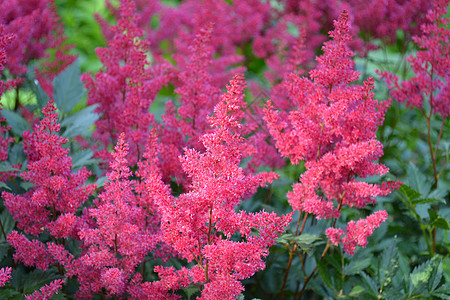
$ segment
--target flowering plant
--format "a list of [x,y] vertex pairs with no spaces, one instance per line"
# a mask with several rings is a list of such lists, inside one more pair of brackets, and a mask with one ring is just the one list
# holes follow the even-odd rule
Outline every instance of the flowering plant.
[[[446,204],[450,179],[447,166],[449,49],[448,0],[374,1],[368,6],[360,1],[264,1],[162,0],[78,1],[71,9],[81,11],[75,24],[59,1],[6,1],[0,3],[0,94],[2,100],[0,134],[0,298],[11,299],[255,299],[364,298],[370,299],[450,297],[450,267],[448,235],[450,212]],[[72,25],[85,23],[103,33],[102,41],[82,29],[83,37],[77,37]],[[398,57],[399,68],[383,68],[390,59],[383,52]],[[377,75],[387,83],[392,99],[386,99]],[[102,6],[94,17],[89,10],[93,2]],[[402,60],[408,53],[410,68]]]

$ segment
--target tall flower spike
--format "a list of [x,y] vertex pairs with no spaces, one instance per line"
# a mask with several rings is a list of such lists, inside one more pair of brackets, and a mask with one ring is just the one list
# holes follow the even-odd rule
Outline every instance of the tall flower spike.
[[329,32],[329,35],[333,40],[324,43],[322,49],[325,53],[321,56],[316,58],[318,64],[316,68],[311,71],[310,75],[316,84],[319,84],[330,88],[337,85],[346,84],[356,81],[359,77],[360,73],[354,70],[354,66],[355,64],[351,58],[354,54],[348,46],[348,42],[352,39],[349,33],[350,31],[350,25],[348,11],[344,10],[340,15],[338,20],[334,22],[335,29]]
[[449,23],[450,19],[443,16],[447,13],[449,2],[448,0],[436,0],[427,14],[427,19],[428,23],[424,23],[421,27],[422,35],[413,37],[414,42],[418,45],[421,50],[414,55],[409,56],[407,60],[415,74],[408,80],[399,83],[399,78],[393,74],[385,71],[378,71],[379,75],[387,82],[391,94],[393,98],[400,102],[404,102],[408,106],[412,108],[416,107],[423,112],[424,103],[428,102],[431,108],[432,113],[439,113],[444,119],[450,115],[450,99],[449,95],[450,69],[450,46],[448,42],[450,37]]
[[86,228],[80,231],[79,235],[86,251],[76,260],[80,267],[75,271],[81,285],[80,294],[99,293],[104,287],[109,295],[122,296],[128,288],[128,282],[134,275],[137,265],[144,262],[145,256],[153,250],[159,241],[159,230],[155,228],[158,223],[157,215],[152,217],[154,208],[145,190],[141,187],[138,191],[142,194],[136,193],[136,180],[130,180],[133,173],[128,166],[127,158],[129,147],[125,140],[125,134],[121,134],[112,156],[114,160],[110,164],[111,172],[107,173],[108,180],[103,191],[94,202],[94,206],[88,209],[88,214],[95,222],[95,226],[91,228]]
[[[254,193],[258,187],[272,181],[278,176],[274,173],[246,174],[239,165],[242,160],[256,150],[240,135],[241,125],[240,121],[244,115],[242,110],[245,106],[244,97],[245,80],[242,75],[236,75],[231,82],[221,100],[214,109],[214,114],[209,120],[213,131],[200,137],[205,149],[203,152],[193,149],[185,149],[185,155],[181,157],[183,169],[192,181],[187,191],[176,198],[169,194],[161,195],[156,201],[161,213],[164,241],[173,247],[187,262],[195,261],[196,265],[189,270],[191,284],[199,284],[204,286],[200,299],[234,299],[244,289],[239,280],[248,278],[258,271],[264,268],[263,258],[268,255],[268,249],[291,219],[291,215],[280,217],[273,213],[261,212],[257,213],[235,212],[235,208],[241,201]],[[163,282],[169,277],[178,277],[185,270],[160,272]],[[237,242],[231,237],[240,235],[241,241]],[[161,288],[161,285],[152,284],[155,289]],[[257,234],[252,233],[252,229],[256,230]]]
[[[17,195],[7,192],[3,192],[2,196],[5,200],[5,205],[14,218],[18,222],[17,227],[29,234],[38,236],[46,228],[55,235],[62,223],[58,222],[58,218],[65,218],[67,214],[75,214],[80,206],[85,202],[95,189],[95,185],[82,186],[91,173],[84,168],[72,174],[72,162],[67,149],[62,147],[68,140],[58,135],[61,126],[57,122],[56,108],[51,100],[43,110],[44,118],[35,128],[34,132],[24,132],[24,151],[28,158],[28,170],[21,174],[22,179],[31,183],[35,186],[24,195]],[[63,230],[68,236],[70,231]]]
[[100,143],[95,155],[105,159],[111,159],[107,148],[115,143],[122,132],[126,133],[127,141],[130,148],[128,160],[129,165],[135,165],[144,151],[145,144],[148,137],[148,128],[154,124],[154,117],[149,111],[150,106],[161,87],[167,84],[171,77],[167,74],[169,69],[168,65],[163,63],[150,68],[147,56],[150,45],[143,39],[144,31],[137,26],[137,18],[135,4],[130,0],[122,0],[119,8],[120,18],[111,29],[115,36],[108,43],[108,47],[95,50],[104,67],[96,73],[94,78],[89,74],[83,74],[82,78],[88,91],[87,105],[98,104],[96,111],[103,116],[96,123],[96,128],[92,137]]
[[[0,24],[0,77],[4,69],[6,62],[6,52],[5,48],[15,39],[16,35],[12,34],[4,34],[4,27]],[[1,125],[0,128],[0,161],[4,161],[7,160],[8,154],[8,147],[10,143],[14,141],[14,138],[10,137],[5,137],[4,134],[9,131],[10,127],[8,127]],[[0,79],[0,99],[7,86],[7,84]],[[0,115],[0,123],[3,123],[6,119]],[[0,113],[3,107],[0,104]]]
[[[293,191],[287,195],[290,204],[294,209],[314,215],[318,218],[338,218],[343,205],[360,208],[375,202],[376,196],[386,196],[397,183],[370,184],[359,180],[376,174],[382,175],[388,172],[387,168],[377,162],[383,153],[382,146],[376,139],[377,128],[382,122],[389,103],[378,103],[373,97],[373,79],[369,78],[362,86],[348,84],[358,79],[359,73],[353,69],[352,53],[347,46],[351,39],[349,34],[350,28],[348,13],[344,11],[335,23],[335,30],[330,32],[331,40],[325,43],[323,55],[317,58],[318,66],[310,72],[311,80],[292,74],[283,81],[295,111],[277,113],[269,101],[266,111],[266,120],[280,152],[295,164],[304,159],[306,170],[300,177],[300,182],[293,185]],[[348,234],[345,244],[352,244],[351,240],[355,235]],[[355,249],[352,247],[344,247],[349,254]]]

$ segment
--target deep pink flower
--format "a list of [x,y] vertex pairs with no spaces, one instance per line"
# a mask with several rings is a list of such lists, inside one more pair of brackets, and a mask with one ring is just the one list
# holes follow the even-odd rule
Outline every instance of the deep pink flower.
[[373,234],[374,230],[380,226],[386,220],[388,216],[386,211],[377,211],[377,212],[369,216],[365,219],[361,219],[356,222],[351,220],[347,225],[346,230],[346,234],[342,229],[330,228],[326,229],[326,235],[334,245],[343,244],[344,250],[347,254],[353,255],[355,251],[357,245],[359,246],[366,247],[368,242],[367,238]]
[[444,119],[450,115],[450,99],[448,90],[450,69],[450,47],[448,42],[450,38],[450,31],[448,27],[450,19],[443,16],[447,13],[449,2],[448,0],[437,0],[433,2],[433,7],[427,12],[427,23],[422,24],[421,28],[422,34],[419,36],[414,36],[413,39],[420,49],[415,55],[411,55],[407,59],[415,75],[408,80],[400,82],[398,76],[385,71],[378,71],[379,75],[386,81],[391,92],[392,97],[400,102],[405,102],[407,106],[412,108],[416,107],[422,110],[425,102],[429,103],[432,113],[439,113]]
[[2,196],[5,200],[5,205],[18,223],[18,228],[23,230],[27,233],[36,236],[43,232],[47,225],[52,231],[56,230],[67,235],[71,232],[66,229],[62,230],[54,227],[60,225],[69,226],[57,218],[67,218],[67,214],[75,214],[80,206],[85,202],[95,189],[95,185],[83,186],[90,174],[84,167],[76,173],[72,173],[72,162],[67,149],[62,147],[68,140],[58,135],[61,127],[57,122],[56,108],[51,100],[43,110],[45,118],[34,128],[34,132],[24,132],[24,151],[28,158],[27,171],[20,173],[22,179],[31,183],[35,186],[23,195],[16,195],[3,191]]
[[49,300],[56,294],[57,294],[59,289],[61,289],[63,284],[64,284],[64,280],[62,279],[58,279],[53,281],[49,284],[42,287],[38,290],[36,291],[32,294],[25,297],[26,300]]
[[[16,38],[16,35],[11,33],[6,35],[4,32],[4,27],[0,24],[0,76],[4,69],[6,62],[7,57],[5,48]],[[10,130],[10,128],[2,125],[0,128],[0,161],[4,161],[7,160],[8,154],[8,148],[9,144],[13,142],[15,138],[9,137],[5,137],[4,134]],[[8,84],[0,80],[0,98],[3,93],[7,88]],[[0,123],[3,123],[6,119],[0,115]],[[3,107],[0,104],[0,114]]]
[[[273,173],[247,174],[239,165],[242,159],[257,151],[252,144],[240,135],[244,127],[240,122],[245,115],[243,111],[246,104],[243,100],[244,96],[245,81],[242,75],[236,75],[214,109],[214,115],[208,119],[213,131],[203,135],[200,139],[205,150],[185,149],[185,154],[180,158],[183,169],[187,174],[191,182],[186,192],[175,198],[160,181],[155,181],[161,176],[154,176],[147,180],[148,191],[155,194],[154,198],[160,210],[164,241],[173,247],[178,254],[189,262],[196,261],[196,266],[190,269],[191,283],[205,285],[200,299],[214,299],[220,289],[222,299],[233,299],[244,289],[239,280],[250,277],[256,272],[264,268],[263,258],[268,255],[268,249],[290,220],[292,215],[280,217],[273,213],[262,212],[249,214],[245,212],[235,212],[235,208],[240,202],[253,194],[258,187],[279,177]],[[239,235],[243,241],[237,242],[231,239],[232,235]],[[161,280],[165,282],[165,276],[176,276],[163,273]],[[146,288],[161,287],[155,283]],[[259,234],[253,234],[252,229],[256,230]],[[166,293],[172,288],[168,286]],[[228,286],[222,286],[225,282]]]
[[95,49],[99,58],[103,65],[102,69],[93,76],[85,73],[82,78],[88,91],[88,105],[97,104],[96,112],[103,116],[96,122],[96,128],[93,134],[93,139],[101,143],[95,154],[103,159],[111,159],[107,149],[117,142],[120,133],[124,132],[130,147],[128,160],[130,165],[135,165],[142,155],[148,135],[149,126],[155,126],[154,116],[149,112],[150,106],[161,87],[167,84],[170,79],[168,75],[170,68],[168,64],[161,62],[155,66],[149,66],[147,55],[149,48],[148,42],[143,39],[143,30],[136,25],[137,19],[134,2],[130,0],[123,0],[119,6],[120,16],[116,26],[111,27],[114,36],[108,43],[108,47]]
[[343,205],[361,208],[375,202],[376,197],[388,195],[395,184],[370,184],[359,180],[374,175],[384,175],[389,171],[385,166],[377,163],[383,152],[381,143],[376,140],[376,131],[384,118],[384,114],[390,102],[378,103],[373,97],[373,79],[369,78],[362,86],[348,84],[357,80],[360,73],[354,70],[354,63],[351,59],[353,54],[348,45],[351,40],[348,12],[344,11],[335,23],[335,30],[330,32],[331,40],[323,45],[324,54],[317,58],[318,66],[309,72],[312,80],[293,74],[286,77],[284,83],[294,110],[278,113],[270,101],[267,106],[265,118],[279,151],[295,164],[305,160],[306,171],[300,176],[300,182],[293,185],[293,189],[287,196],[292,209],[306,212],[319,218],[338,218]]
[[6,267],[1,269],[0,270],[0,287],[4,286],[11,278],[12,267]]

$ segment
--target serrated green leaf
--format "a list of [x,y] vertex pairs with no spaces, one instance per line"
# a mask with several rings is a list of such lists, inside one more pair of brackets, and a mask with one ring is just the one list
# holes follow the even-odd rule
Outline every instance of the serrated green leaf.
[[[7,235],[12,232],[15,226],[16,221],[15,223],[14,219],[8,211],[7,209],[4,209],[0,215],[0,220],[2,224],[5,234]],[[0,236],[0,241],[5,241],[5,238],[2,233]]]
[[12,287],[4,287],[0,288],[0,299],[7,299],[9,300],[22,299],[24,298],[23,295],[16,290]]
[[436,296],[442,299],[446,300],[450,300],[450,294],[446,294],[438,292],[434,293],[433,292],[433,296]]
[[446,204],[446,201],[443,199],[431,198],[427,198],[425,199],[418,199],[412,200],[412,203],[414,206],[420,204],[432,203],[436,202],[440,202]]
[[438,264],[432,270],[431,274],[430,279],[428,282],[428,291],[430,292],[436,289],[440,282],[443,274],[442,260],[440,260],[434,264]]
[[432,226],[443,229],[448,230],[450,229],[450,225],[449,221],[444,218],[439,216],[440,217],[435,218],[431,224]]
[[347,295],[351,297],[356,297],[361,295],[365,290],[362,286],[358,285],[354,287],[353,287],[349,294]]
[[427,285],[431,277],[433,269],[433,260],[429,260],[424,263],[416,267],[411,274],[410,278],[410,282],[411,282],[413,286],[413,291],[412,289],[411,295],[420,294],[427,292]]
[[329,271],[324,265],[325,264],[321,263],[318,265],[318,269],[319,275],[327,287],[333,290],[334,291],[336,290],[333,284],[330,276]]
[[58,75],[53,81],[54,98],[56,106],[63,114],[72,111],[76,104],[81,101],[84,95],[84,89],[82,81],[80,79],[81,72],[80,69],[79,60],[77,60],[69,66]]
[[40,270],[34,270],[31,272],[26,274],[24,278],[25,278],[25,281],[23,286],[23,290],[24,294],[30,294],[37,290],[38,290],[43,286],[50,283],[55,280],[58,279],[63,278],[62,276],[51,270],[44,271]]
[[23,117],[15,112],[6,109],[2,109],[1,112],[2,116],[6,119],[7,125],[11,127],[11,131],[16,135],[18,136],[22,136],[23,132],[27,130],[31,130],[31,127]]
[[427,179],[427,177],[412,163],[411,162],[408,166],[407,171],[407,175],[406,182],[407,182],[409,187],[410,187],[419,193],[423,195],[428,195],[429,192],[431,188],[431,185]]
[[91,105],[79,111],[78,112],[63,119],[61,126],[65,129],[62,135],[67,138],[71,138],[86,133],[89,129],[98,119],[99,115],[94,112],[96,105]]
[[398,191],[408,199],[412,201],[413,200],[421,197],[422,196],[420,193],[413,189],[409,186],[405,184],[402,184],[398,190]]
[[36,96],[37,103],[39,107],[39,109],[41,109],[45,107],[50,99],[49,98],[46,92],[41,87],[36,79],[32,79],[28,81],[28,87],[33,91]]
[[309,234],[303,234],[299,236],[296,236],[293,240],[294,243],[298,245],[299,248],[305,251],[308,251],[314,247],[314,242],[320,239],[320,237],[315,235]]
[[436,290],[436,292],[449,293],[450,293],[450,282],[447,282],[444,284]]
[[392,243],[390,243],[388,247],[383,251],[382,256],[381,262],[378,271],[378,279],[382,290],[385,287],[390,285],[394,276],[397,271],[399,265],[398,260],[398,252],[395,238]]
[[352,259],[349,264],[347,264],[344,268],[344,273],[347,275],[353,275],[361,273],[359,272],[361,271],[368,267],[371,263],[371,261],[370,257],[365,257],[367,258],[359,259],[361,260]]
[[294,236],[293,234],[289,233],[288,234],[284,234],[277,239],[277,242],[283,244],[287,244],[294,243],[302,250],[307,251],[311,250],[314,246],[314,242],[320,239],[320,237],[315,235],[309,234],[303,234],[299,236]]
[[5,183],[4,182],[0,182],[0,187],[8,190],[11,191],[11,188]]
[[0,165],[0,172],[18,171],[20,171],[20,169],[15,168],[11,166],[8,162],[1,162]]
[[360,274],[363,280],[363,282],[366,287],[366,291],[368,291],[370,295],[375,296],[375,297],[378,296],[378,289],[376,281],[364,272],[361,272]]
[[73,168],[76,168],[81,167],[86,165],[86,161],[87,162],[91,159],[93,155],[93,151],[90,149],[84,149],[86,150],[81,150],[77,152],[73,153],[71,153],[72,160],[72,164]]
[[277,241],[277,242],[282,244],[286,244],[290,242],[293,239],[294,235],[290,233],[285,233],[287,234],[283,234],[275,240]]

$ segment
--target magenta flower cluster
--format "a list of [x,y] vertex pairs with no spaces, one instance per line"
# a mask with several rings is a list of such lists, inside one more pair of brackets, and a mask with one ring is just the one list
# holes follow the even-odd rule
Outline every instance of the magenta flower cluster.
[[[107,1],[109,9],[118,22],[113,27],[98,16],[108,45],[95,51],[103,67],[94,74],[83,74],[81,78],[87,91],[87,105],[94,105],[99,116],[92,134],[93,144],[82,140],[82,146],[92,149],[107,180],[103,187],[93,184],[94,174],[85,168],[74,169],[67,139],[62,136],[57,107],[52,99],[42,110],[43,118],[20,137],[27,162],[22,171],[6,173],[2,181],[16,177],[32,186],[24,193],[3,190],[4,205],[17,224],[6,240],[14,248],[13,261],[40,270],[56,269],[63,279],[57,279],[30,295],[26,299],[49,299],[71,279],[79,284],[76,298],[89,299],[98,293],[106,297],[144,299],[180,299],[179,290],[196,287],[200,299],[235,299],[245,290],[242,281],[263,270],[270,249],[290,224],[295,211],[305,218],[330,219],[323,235],[327,242],[324,254],[332,245],[341,246],[346,254],[353,255],[358,246],[366,247],[370,236],[389,216],[382,209],[358,220],[342,221],[343,207],[365,208],[399,187],[399,182],[368,183],[364,180],[371,176],[388,174],[388,168],[379,162],[384,148],[375,135],[391,102],[374,100],[374,78],[365,78],[363,83],[352,59],[355,54],[365,55],[376,47],[372,40],[379,38],[394,44],[397,28],[412,36],[421,50],[408,59],[416,75],[404,83],[388,72],[379,73],[388,83],[396,100],[421,109],[428,98],[433,113],[449,116],[449,40],[448,19],[442,18],[449,1],[372,1],[369,6],[360,1],[284,1],[282,6],[274,9],[271,2],[258,0],[210,1],[186,0],[176,7],[166,6],[159,1],[121,0],[118,8]],[[62,28],[52,1],[6,1],[0,3],[0,72],[7,70],[13,79],[0,82],[0,93],[21,85],[29,60],[45,58],[47,48],[55,49],[55,60],[47,61],[36,74],[40,84],[47,95],[53,95],[51,80],[76,58],[69,54]],[[260,189],[270,187],[279,177],[275,170],[289,161],[293,165],[304,163],[305,171],[286,196],[293,211],[283,215],[265,211],[249,212],[239,209]],[[244,55],[249,50],[256,59],[266,60],[264,79],[270,87],[245,72],[252,68]],[[175,91],[167,101],[160,122],[151,111],[151,107],[163,89]],[[8,146],[16,140],[7,134],[11,128],[1,125],[0,130],[0,161],[8,160]],[[0,287],[8,283],[13,268],[0,269]],[[155,29],[146,21],[158,15],[159,27]],[[148,259],[158,262],[152,271],[145,270]],[[271,99],[261,105],[256,95],[268,95]],[[181,266],[170,265],[171,258],[184,262]],[[322,55],[314,57],[321,44]]]

